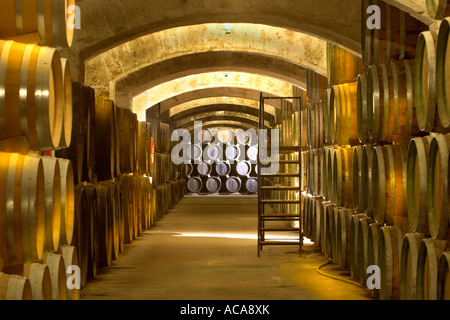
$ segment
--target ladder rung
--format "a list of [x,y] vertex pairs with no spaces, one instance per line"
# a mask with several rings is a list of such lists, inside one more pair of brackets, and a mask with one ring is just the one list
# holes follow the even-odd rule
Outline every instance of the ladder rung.
[[300,150],[303,148],[299,146],[279,146],[279,150],[284,151],[288,151],[293,150],[295,151]]
[[298,173],[294,174],[290,173],[279,173],[275,174],[261,174],[261,177],[268,177],[266,178],[275,177],[293,177],[300,178],[300,175]]
[[260,231],[269,232],[298,232],[301,230],[298,228],[260,228]]
[[258,243],[262,246],[273,245],[294,245],[298,246],[300,245],[300,241],[296,240],[298,241],[265,241],[261,241]]
[[298,214],[263,214],[259,216],[263,218],[300,218],[300,215]]
[[301,190],[301,187],[287,186],[261,186],[260,189],[263,190]]
[[281,164],[300,164],[299,160],[279,160],[278,163]]
[[300,200],[261,200],[260,203],[263,204],[299,204],[299,205],[301,204]]

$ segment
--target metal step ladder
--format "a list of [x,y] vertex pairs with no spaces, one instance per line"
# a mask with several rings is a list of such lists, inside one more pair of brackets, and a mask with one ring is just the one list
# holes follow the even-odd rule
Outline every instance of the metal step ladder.
[[[262,173],[263,166],[258,151],[258,158],[257,162],[258,168],[258,256],[259,258],[265,246],[298,246],[300,255],[302,254],[303,240],[303,232],[301,208],[301,189],[302,159],[301,154],[302,150],[301,146],[287,146],[279,145],[280,156],[298,152],[298,160],[289,160],[283,159],[279,160],[280,167],[287,167],[282,165],[298,166],[298,173],[279,172],[274,174],[267,174]],[[275,128],[267,128],[264,121],[265,109],[265,101],[269,99],[273,100],[277,99],[283,102],[283,100],[299,100],[301,105],[302,101],[302,97],[264,97],[261,93],[259,116],[259,129],[264,129],[269,130]],[[276,213],[268,207],[275,205],[284,205],[299,206],[297,212],[288,212]],[[272,198],[275,191],[282,191],[278,194],[284,194],[283,191],[298,191],[298,199],[284,199],[280,196],[277,200]],[[298,178],[298,186],[284,185],[275,182],[276,178]],[[278,234],[284,235],[271,240],[270,234]],[[261,151],[263,141],[260,138],[258,147]],[[301,115],[298,118],[298,128],[301,128]],[[300,129],[298,142],[302,142],[301,131]],[[270,149],[270,143],[263,148]],[[286,237],[286,233],[293,236]],[[298,112],[301,112],[301,106],[299,108]],[[270,132],[267,137],[271,137]],[[279,179],[283,181],[287,179]]]

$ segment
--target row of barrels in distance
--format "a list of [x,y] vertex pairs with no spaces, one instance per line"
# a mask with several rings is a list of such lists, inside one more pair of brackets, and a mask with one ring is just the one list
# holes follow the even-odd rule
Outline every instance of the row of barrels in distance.
[[0,299],[32,299],[36,300],[45,299],[78,299],[80,293],[76,290],[69,290],[66,285],[66,267],[78,264],[77,248],[72,245],[75,233],[74,190],[73,170],[70,161],[66,160],[32,155],[28,156],[18,154],[0,153],[0,180],[4,190],[0,196],[0,227],[0,273]]
[[234,164],[233,165],[226,161],[225,162],[213,163],[202,162],[198,164],[185,164],[185,174],[187,178],[187,188],[190,193],[200,193],[204,192],[209,193],[228,193],[247,192],[253,194],[258,192],[257,166],[252,164],[248,161],[241,161]]
[[212,128],[210,129],[198,130],[197,137],[194,135],[192,142],[192,144],[197,145],[223,144],[224,145],[237,145],[254,146],[258,145],[258,136],[256,130],[246,130],[240,129],[234,130],[225,128],[223,129],[218,129]]

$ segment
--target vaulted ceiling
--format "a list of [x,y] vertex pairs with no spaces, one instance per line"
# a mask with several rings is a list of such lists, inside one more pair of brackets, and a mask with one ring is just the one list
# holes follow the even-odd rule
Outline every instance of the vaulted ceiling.
[[[119,107],[132,109],[144,121],[146,109],[160,103],[161,113],[166,113],[166,118],[189,129],[189,121],[180,121],[180,115],[188,119],[204,119],[208,126],[230,126],[253,127],[260,93],[273,96],[291,96],[293,86],[306,89],[306,70],[312,70],[323,76],[327,76],[326,49],[327,42],[339,45],[357,56],[361,56],[361,0],[355,0],[178,0],[76,0],[81,9],[81,30],[76,30],[73,47],[62,52],[71,61],[73,80],[82,82],[113,99]],[[427,17],[424,0],[384,0],[432,26],[435,21]],[[267,120],[271,121],[279,104],[274,102],[267,109]]]

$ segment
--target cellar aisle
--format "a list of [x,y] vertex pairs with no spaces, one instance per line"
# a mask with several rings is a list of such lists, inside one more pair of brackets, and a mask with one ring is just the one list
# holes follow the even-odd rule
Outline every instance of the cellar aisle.
[[87,287],[81,291],[81,299],[86,300],[310,300],[362,300],[370,299],[364,290],[353,285],[331,279],[318,274],[316,269],[327,260],[312,247],[306,248],[304,257],[300,258],[293,247],[266,247],[261,257],[257,258],[256,237],[257,216],[255,211],[257,206],[257,198],[246,196],[186,196],[169,214],[162,218],[152,230],[146,232],[131,245],[127,246],[125,252],[110,267],[103,269],[96,280],[89,282]]

